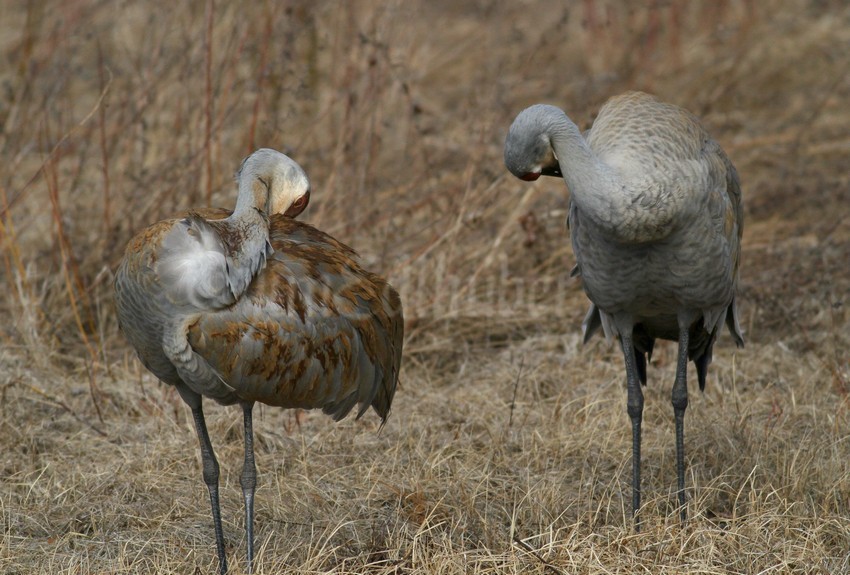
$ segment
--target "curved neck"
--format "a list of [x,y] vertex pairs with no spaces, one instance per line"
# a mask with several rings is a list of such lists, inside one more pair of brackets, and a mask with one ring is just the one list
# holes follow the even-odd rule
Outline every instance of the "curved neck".
[[618,222],[612,221],[617,211],[615,204],[622,199],[622,186],[616,173],[596,156],[575,124],[562,112],[551,124],[546,132],[559,163],[563,177],[569,189],[572,199],[585,215],[604,227],[616,227]]
[[243,214],[252,212],[254,208],[267,212],[270,193],[266,185],[251,171],[248,170],[239,177],[237,201],[233,212],[233,216],[242,216]]
[[547,132],[572,198],[584,218],[600,228],[613,241],[627,243],[638,243],[658,240],[668,236],[673,228],[675,215],[682,207],[675,197],[671,197],[670,185],[661,178],[625,178],[613,167],[602,161],[590,147],[578,128],[562,111],[551,123]]
[[256,274],[265,267],[266,259],[273,252],[269,239],[269,220],[266,214],[270,193],[267,185],[258,177],[253,169],[245,169],[239,178],[237,201],[233,212],[227,220],[228,236],[230,251],[228,255],[228,282],[236,299],[247,289]]

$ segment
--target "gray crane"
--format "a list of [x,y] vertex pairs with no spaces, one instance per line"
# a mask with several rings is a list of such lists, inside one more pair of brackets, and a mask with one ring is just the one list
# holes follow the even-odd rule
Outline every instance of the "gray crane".
[[713,345],[724,321],[739,348],[744,343],[737,313],[736,300],[743,219],[739,179],[733,164],[692,113],[644,93],[630,92],[607,100],[590,129],[583,135],[572,120],[558,107],[540,104],[524,109],[511,124],[505,144],[504,161],[511,174],[530,182],[542,175],[563,177],[571,194],[568,225],[577,264],[572,274],[580,276],[591,305],[583,324],[585,342],[601,327],[608,338],[618,337],[624,356],[627,380],[627,410],[632,426],[632,513],[638,530],[641,501],[640,458],[643,399],[641,384],[646,385],[646,367],[656,339],[678,341],[678,356],[672,397],[675,419],[678,495],[681,522],[686,520],[684,441],[684,416],[688,403],[687,360],[695,363],[700,390],[704,388]]
[[200,445],[204,480],[209,490],[220,570],[225,575],[227,568],[218,492],[219,468],[204,421],[202,398],[207,397],[225,405],[240,404],[243,410],[245,453],[241,482],[245,505],[248,573],[253,572],[253,514],[256,473],[253,449],[252,410],[255,402],[287,408],[319,408],[339,421],[358,403],[358,418],[371,406],[385,422],[397,385],[402,350],[403,318],[399,295],[385,280],[361,268],[355,251],[320,231],[294,219],[309,203],[310,183],[301,167],[282,153],[262,148],[245,159],[237,175],[238,195],[235,210],[211,209],[191,211],[183,217],[161,221],[143,230],[129,242],[115,278],[115,296],[120,327],[147,369],[167,384],[173,385],[191,409]]

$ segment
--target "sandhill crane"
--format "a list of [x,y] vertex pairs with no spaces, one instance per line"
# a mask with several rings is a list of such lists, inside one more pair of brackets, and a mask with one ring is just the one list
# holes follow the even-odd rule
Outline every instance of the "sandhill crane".
[[248,573],[253,569],[253,505],[256,476],[253,450],[252,409],[255,402],[288,408],[320,408],[338,421],[359,403],[358,418],[371,406],[385,422],[396,388],[402,350],[403,320],[399,295],[385,280],[360,268],[355,251],[316,229],[293,219],[308,205],[310,186],[305,173],[293,160],[275,150],[261,149],[248,156],[237,173],[238,193],[235,211],[212,209],[190,212],[185,217],[161,221],[142,231],[129,242],[115,279],[115,294],[120,327],[147,369],[167,384],[173,385],[191,409],[200,444],[204,479],[209,491],[221,574],[227,571],[218,489],[219,467],[207,432],[202,407],[202,396],[226,405],[239,403],[243,409],[245,453],[241,482],[245,505]]
[[724,320],[738,347],[744,346],[735,303],[743,220],[739,179],[733,164],[692,113],[643,93],[632,92],[610,99],[601,109],[590,130],[583,135],[563,111],[551,105],[534,105],[519,113],[509,130],[503,155],[509,172],[524,180],[536,180],[540,175],[563,176],[571,195],[568,223],[577,265],[573,272],[582,276],[583,287],[592,304],[583,324],[585,342],[601,325],[607,337],[618,337],[624,354],[627,379],[627,409],[632,425],[632,512],[639,530],[641,426],[646,367],[656,339],[678,341],[678,357],[672,400],[675,415],[678,492],[681,521],[686,519],[684,477],[684,416],[688,401],[686,379],[688,358],[694,361],[702,391],[715,339]]

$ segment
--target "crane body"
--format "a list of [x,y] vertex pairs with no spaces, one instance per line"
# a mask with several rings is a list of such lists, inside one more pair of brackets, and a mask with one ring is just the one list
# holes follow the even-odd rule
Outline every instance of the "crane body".
[[219,469],[205,423],[201,400],[206,397],[225,405],[241,404],[244,420],[245,458],[241,480],[245,503],[249,574],[253,563],[253,501],[257,478],[253,450],[252,411],[255,402],[288,408],[321,409],[338,421],[358,405],[358,418],[371,406],[385,422],[395,393],[402,352],[403,318],[399,295],[384,279],[363,269],[354,250],[311,226],[294,219],[309,203],[309,181],[300,166],[281,153],[263,148],[246,158],[237,176],[239,191],[235,210],[203,209],[151,225],[130,240],[116,275],[115,294],[120,327],[145,366],[163,382],[174,386],[191,409],[200,444],[204,480],[209,490],[221,573],[227,572],[218,490]]
[[678,492],[682,521],[685,517],[684,460],[684,415],[688,402],[686,379],[688,359],[695,363],[699,385],[703,390],[715,340],[724,323],[739,347],[743,344],[736,303],[743,224],[740,183],[734,165],[693,114],[637,91],[612,98],[602,107],[590,130],[583,134],[562,110],[550,105],[536,104],[521,112],[511,125],[505,145],[505,165],[515,176],[530,182],[542,175],[564,178],[570,193],[568,226],[577,264],[573,274],[578,275],[592,304],[583,324],[585,341],[601,328],[609,338],[616,338],[622,347],[627,377],[627,409],[632,425],[632,510],[637,522],[640,505],[640,454],[643,396],[640,385],[646,383],[646,367],[657,339],[677,341],[679,348],[672,400],[676,425]]

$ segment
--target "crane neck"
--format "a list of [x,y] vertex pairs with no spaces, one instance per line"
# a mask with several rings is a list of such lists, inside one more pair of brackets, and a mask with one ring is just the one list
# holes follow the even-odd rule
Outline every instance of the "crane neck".
[[559,109],[546,131],[572,198],[585,221],[589,220],[603,231],[607,237],[616,242],[633,243],[657,240],[669,235],[672,226],[673,206],[666,200],[668,189],[645,179],[641,181],[626,177],[614,167],[602,160],[592,149],[576,125]]
[[247,288],[255,276],[265,267],[267,259],[273,252],[270,242],[270,224],[267,212],[270,193],[267,185],[250,171],[241,175],[238,184],[238,193],[236,205],[231,215],[225,221],[225,228],[220,228],[219,232],[227,236],[221,236],[229,245],[227,274],[231,291],[237,299]]
[[232,217],[241,218],[248,214],[248,218],[252,217],[252,213],[258,209],[263,211],[269,213],[270,190],[266,184],[252,173],[245,173],[240,176],[238,183],[238,191],[236,205],[234,209]]
[[610,188],[616,185],[616,175],[612,169],[599,159],[590,147],[574,122],[562,112],[558,121],[553,122],[548,131],[551,144],[559,163],[564,178],[572,194],[577,195],[576,201],[580,204],[599,202],[610,198]]
[[600,160],[592,150],[575,123],[562,111],[550,125],[547,134],[572,198],[582,213],[603,227],[617,226],[612,220],[615,213],[615,203],[621,196],[619,178],[613,169]]

